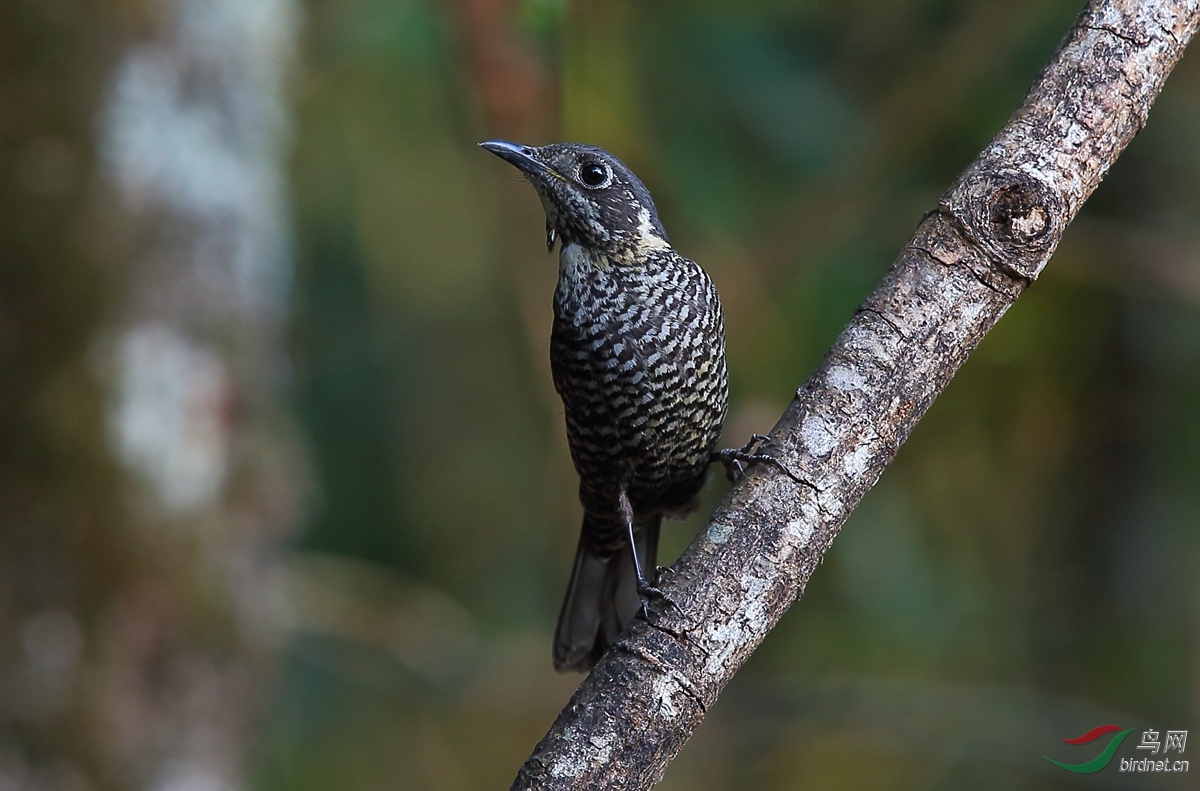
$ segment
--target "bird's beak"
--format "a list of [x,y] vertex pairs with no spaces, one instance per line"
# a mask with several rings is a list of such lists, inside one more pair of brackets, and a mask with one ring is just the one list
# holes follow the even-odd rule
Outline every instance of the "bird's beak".
[[516,143],[502,140],[490,140],[477,144],[482,148],[496,155],[529,175],[535,175],[561,177],[558,173],[532,155],[533,148]]

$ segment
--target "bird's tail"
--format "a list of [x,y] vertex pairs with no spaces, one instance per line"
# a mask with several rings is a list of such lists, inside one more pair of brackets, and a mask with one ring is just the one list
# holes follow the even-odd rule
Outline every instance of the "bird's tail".
[[[627,546],[623,541],[616,551],[600,552],[593,547],[588,538],[613,532],[608,526],[589,524],[594,518],[586,513],[573,571],[557,624],[553,648],[555,669],[560,672],[589,670],[635,616],[642,605],[637,591],[635,569]],[[653,584],[661,520],[661,516],[657,515],[636,526],[635,545],[644,574]]]

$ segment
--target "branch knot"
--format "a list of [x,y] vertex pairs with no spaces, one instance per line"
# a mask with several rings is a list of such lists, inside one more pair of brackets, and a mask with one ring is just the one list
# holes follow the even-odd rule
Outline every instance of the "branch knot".
[[1057,246],[1062,234],[1062,201],[1048,185],[1024,171],[998,166],[985,160],[972,167],[948,192],[941,201],[941,207],[953,216],[972,244],[984,251],[1000,270],[1011,276],[1026,280],[1035,279]]
[[990,218],[995,234],[1015,246],[1027,246],[1045,234],[1050,224],[1045,207],[1038,202],[1035,194],[1020,183],[1011,183],[999,188],[991,197]]

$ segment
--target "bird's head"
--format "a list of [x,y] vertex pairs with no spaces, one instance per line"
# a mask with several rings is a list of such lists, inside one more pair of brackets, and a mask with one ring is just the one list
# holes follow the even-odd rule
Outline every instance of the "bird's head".
[[518,168],[531,183],[539,195],[546,213],[547,245],[552,248],[556,238],[567,244],[574,243],[594,251],[612,253],[644,247],[666,247],[668,242],[650,194],[638,178],[617,158],[603,149],[586,144],[568,143],[533,147],[500,140],[491,140],[478,144]]

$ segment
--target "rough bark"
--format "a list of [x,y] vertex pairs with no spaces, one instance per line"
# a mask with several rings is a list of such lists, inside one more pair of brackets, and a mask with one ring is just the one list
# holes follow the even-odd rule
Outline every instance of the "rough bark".
[[585,680],[517,776],[512,789],[645,789],[656,783],[728,681],[796,599],[853,508],[874,483],[929,406],[988,331],[1045,266],[1067,226],[1125,146],[1144,125],[1150,105],[1200,23],[1200,0],[1101,0],[1089,4],[1009,122],[930,211],[879,286],[868,297],[771,432],[775,453],[808,483],[801,485],[762,464],[720,504],[708,525],[660,582],[666,597],[628,631]]

